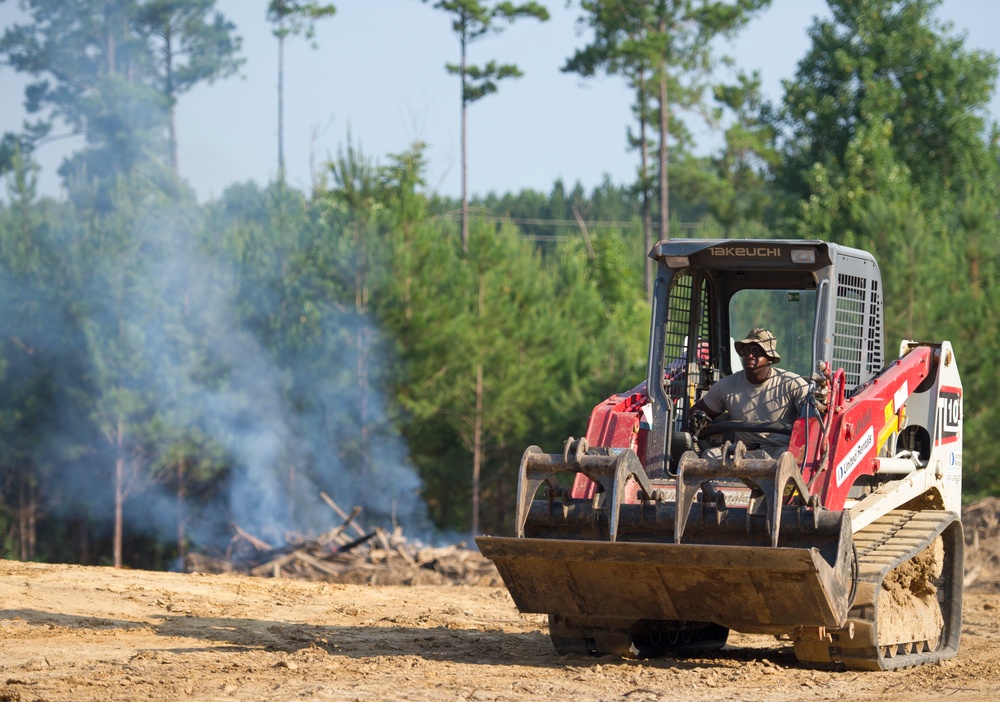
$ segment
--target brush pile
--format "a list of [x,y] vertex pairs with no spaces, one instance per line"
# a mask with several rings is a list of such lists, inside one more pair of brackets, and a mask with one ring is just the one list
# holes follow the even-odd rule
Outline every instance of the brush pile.
[[216,557],[195,553],[189,554],[185,560],[186,572],[239,573],[262,577],[292,578],[343,583],[380,585],[462,585],[499,586],[501,582],[495,566],[476,550],[470,549],[463,543],[439,547],[430,547],[418,541],[409,542],[398,525],[392,531],[379,527],[367,531],[355,521],[362,510],[358,506],[348,515],[324,492],[321,497],[345,521],[315,538],[296,533],[285,534],[285,544],[275,546],[260,539],[234,524],[235,533],[224,556]]
[[[234,534],[225,555],[217,557],[196,553],[189,554],[185,560],[187,572],[242,573],[261,577],[292,578],[356,584],[389,585],[461,585],[500,586],[502,582],[494,565],[477,551],[462,543],[439,547],[432,547],[406,538],[398,525],[392,531],[379,527],[366,531],[355,522],[361,511],[358,506],[348,515],[328,495],[320,495],[344,522],[314,539],[298,534],[286,534],[284,545],[274,546],[234,525]],[[1000,498],[988,497],[966,507],[962,512],[966,543],[965,560],[965,586],[976,590],[1000,592]]]
[[963,524],[966,544],[965,551],[965,586],[988,592],[1000,592],[1000,497],[987,497],[966,507],[963,511]]

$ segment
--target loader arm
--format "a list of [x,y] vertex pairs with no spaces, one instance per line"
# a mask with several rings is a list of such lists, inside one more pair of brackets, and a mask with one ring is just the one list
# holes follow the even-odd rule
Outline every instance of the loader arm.
[[[856,481],[863,476],[876,474],[883,464],[888,466],[892,459],[882,455],[890,438],[897,434],[906,421],[906,402],[912,394],[931,374],[935,365],[934,348],[926,344],[914,348],[869,381],[850,397],[845,396],[843,383],[834,388],[827,419],[827,441],[830,447],[825,456],[811,455],[803,466],[803,475],[813,486],[813,494],[818,494],[824,507],[831,510],[842,510]],[[801,456],[804,452],[806,423],[801,420],[793,434],[790,451]]]

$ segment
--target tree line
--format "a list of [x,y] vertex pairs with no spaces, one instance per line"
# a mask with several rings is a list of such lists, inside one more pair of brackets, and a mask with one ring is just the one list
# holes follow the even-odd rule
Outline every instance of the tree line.
[[[344,505],[362,505],[371,523],[397,523],[420,535],[502,532],[511,524],[520,454],[532,443],[554,451],[568,435],[581,435],[593,404],[639,383],[645,374],[650,236],[823,238],[873,251],[884,273],[888,347],[904,338],[953,341],[966,390],[966,494],[996,492],[1000,470],[985,439],[995,413],[998,297],[998,132],[987,111],[997,78],[997,57],[973,50],[934,18],[932,0],[829,0],[832,18],[813,22],[809,49],[777,105],[762,98],[758,76],[740,74],[733,85],[709,85],[704,39],[737,30],[767,2],[581,1],[589,44],[567,60],[566,70],[620,74],[636,92],[636,147],[640,164],[634,184],[603,183],[590,192],[557,181],[548,193],[524,191],[451,200],[428,192],[423,144],[375,159],[346,142],[309,194],[275,183],[235,183],[217,200],[201,205],[169,166],[171,100],[159,91],[155,121],[121,109],[149,92],[171,61],[150,62],[141,45],[106,40],[116,25],[135,41],[138,14],[122,24],[93,22],[96,11],[189,7],[238,49],[238,37],[209,1],[31,3],[33,25],[6,31],[0,44],[7,65],[31,72],[28,48],[49,35],[105,52],[84,77],[58,76],[33,92],[48,116],[75,113],[89,144],[63,164],[66,200],[39,198],[32,149],[45,132],[44,124],[4,139],[6,202],[0,205],[0,304],[4,320],[0,368],[0,556],[169,568],[191,548],[225,551],[235,523],[268,540],[330,526],[320,490]],[[723,147],[709,156],[698,156],[682,114],[712,108],[727,116]],[[204,76],[221,77],[240,63],[235,49]],[[439,9],[500,8],[503,3],[441,3]]]

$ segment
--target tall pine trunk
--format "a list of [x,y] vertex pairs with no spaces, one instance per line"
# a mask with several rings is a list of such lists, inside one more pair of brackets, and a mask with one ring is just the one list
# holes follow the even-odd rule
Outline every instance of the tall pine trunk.
[[177,507],[178,511],[177,530],[177,537],[178,565],[182,571],[186,557],[186,523],[187,513],[186,498],[187,492],[185,471],[186,473],[186,458],[180,457],[177,463]]
[[[475,412],[473,422],[473,461],[472,484],[471,525],[472,536],[478,535],[480,520],[480,482],[483,454],[483,423],[484,398],[483,365],[481,357],[476,366]],[[480,328],[483,326],[485,313],[485,277],[480,273],[479,280],[478,317]]]
[[278,77],[277,82],[278,104],[277,126],[278,136],[278,177],[279,183],[284,183],[285,177],[285,164],[283,146],[283,84],[284,62],[284,40],[285,38],[283,18],[279,24],[278,49],[279,49],[278,64]]
[[176,118],[173,71],[172,36],[169,21],[164,34],[164,50],[166,87],[165,91],[168,103],[168,144],[170,164],[175,175],[179,175],[179,166],[176,124]]
[[114,437],[115,459],[114,496],[113,556],[114,567],[120,569],[123,564],[122,554],[123,548],[123,507],[126,495],[125,481],[126,477],[126,460],[124,444],[124,439],[125,430],[123,421],[119,419]]
[[359,416],[360,486],[362,501],[366,499],[371,478],[371,456],[369,416],[370,389],[368,355],[367,351],[368,341],[367,321],[369,294],[367,270],[369,264],[367,256],[367,233],[363,222],[355,225],[356,237],[355,292],[355,310],[357,317],[356,343],[357,349],[357,379],[359,398]]
[[36,547],[37,521],[38,506],[37,501],[37,490],[34,484],[25,471],[21,471],[19,478],[18,513],[18,532],[20,557],[22,561],[29,561],[34,558]]
[[473,451],[472,500],[472,512],[471,529],[473,538],[479,534],[480,515],[480,480],[482,464],[483,445],[482,441],[483,427],[483,397],[484,393],[483,380],[483,363],[479,362],[476,369],[476,405],[474,422]]
[[660,194],[660,239],[664,241],[670,239],[669,224],[669,193],[668,170],[668,150],[669,112],[667,88],[667,78],[664,73],[659,80],[660,130],[659,158]]
[[466,90],[466,40],[464,34],[461,39],[461,88],[462,92],[461,99],[461,189],[461,233],[463,252],[468,255],[469,249],[469,213],[467,183],[467,113]]
[[[640,148],[641,163],[640,168],[640,182],[642,190],[642,213],[645,253],[651,251],[653,243],[649,179],[649,153],[647,135],[646,91],[644,71],[639,70],[639,88]],[[644,260],[645,286],[647,301],[652,302],[653,274],[653,260],[647,256]]]

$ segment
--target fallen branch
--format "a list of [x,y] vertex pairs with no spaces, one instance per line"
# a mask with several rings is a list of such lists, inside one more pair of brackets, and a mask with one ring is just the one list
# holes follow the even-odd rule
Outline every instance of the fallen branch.
[[238,537],[243,539],[259,552],[265,552],[275,550],[272,546],[266,542],[250,534],[234,523],[230,523],[236,532],[236,534],[231,541],[229,550],[231,551],[233,542]]
[[362,536],[340,547],[334,551],[335,554],[340,555],[344,554],[365,543],[375,536],[376,532],[371,532],[371,533],[362,535]]
[[250,569],[249,574],[256,576],[264,576],[279,572],[281,567],[295,559],[295,552],[291,552],[265,562]]
[[[339,505],[326,493],[321,491],[320,496],[334,511],[360,535],[364,535],[365,533],[358,525],[354,524],[351,517],[341,509]],[[361,507],[356,507],[359,512]]]
[[338,538],[361,512],[362,508],[358,506],[353,508],[351,513],[342,524],[336,527],[319,538],[317,542],[324,545],[328,544],[332,541],[338,540]]
[[291,555],[305,564],[317,569],[330,575],[340,575],[343,569],[342,567],[326,562],[321,559],[314,557],[303,551],[297,551]]

